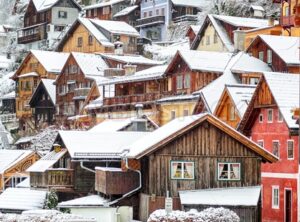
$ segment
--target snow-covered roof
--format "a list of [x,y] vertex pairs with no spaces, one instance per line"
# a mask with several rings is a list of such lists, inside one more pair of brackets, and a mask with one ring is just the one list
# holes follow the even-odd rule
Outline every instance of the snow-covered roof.
[[2,149],[4,150],[0,150],[0,172],[1,174],[5,172],[5,171],[19,162],[23,160],[29,156],[33,154],[33,151],[27,150],[8,150]]
[[126,146],[150,133],[142,132],[129,132],[125,131],[117,132],[105,132],[97,133],[99,132],[81,131],[59,131],[59,134],[63,142],[69,153],[72,158],[85,158],[96,159],[102,156],[115,158],[119,156],[123,151],[125,146]]
[[[34,5],[37,11],[40,12],[48,9],[54,6],[59,0],[33,0]],[[74,5],[75,4],[80,10],[81,8],[76,1],[73,1]]]
[[260,38],[271,48],[286,64],[291,65],[298,65],[300,64],[299,53],[300,55],[299,46],[300,38],[298,37],[285,36],[265,35],[259,35]]
[[7,69],[15,62],[11,59],[8,59],[7,56],[3,55],[0,55],[0,69]]
[[[78,22],[82,24],[90,33],[91,34],[95,37],[96,40],[104,46],[107,47],[114,47],[114,44],[110,42],[100,30],[96,27],[94,23],[92,23],[92,20],[87,18],[79,17],[78,20]],[[67,32],[66,35],[63,37],[66,38],[68,37],[68,33]],[[71,31],[72,29],[73,28],[68,29]]]
[[28,188],[7,188],[0,196],[0,210],[10,210],[23,211],[28,210],[41,209],[44,207],[47,191],[39,190],[32,190]]
[[15,91],[13,91],[11,92],[6,94],[0,97],[0,100],[9,99],[14,99],[16,95]]
[[264,12],[266,10],[261,6],[257,5],[252,5],[250,6],[253,10],[262,11]]
[[227,23],[237,27],[257,28],[262,27],[268,27],[269,25],[269,21],[266,19],[258,19],[254,18],[238,17],[233,16],[217,15],[213,15],[215,18],[219,20]]
[[289,128],[299,128],[299,124],[296,123],[297,120],[292,118],[293,116],[292,109],[299,108],[299,104],[300,98],[299,99],[300,91],[300,75],[295,74],[279,73],[269,72],[265,72],[263,75],[271,92],[282,115]]
[[190,25],[190,27],[194,32],[195,33],[197,34],[199,31],[201,27],[200,25]]
[[96,25],[113,34],[118,34],[132,36],[139,37],[140,35],[138,31],[133,27],[127,23],[122,21],[101,20],[97,19],[91,19],[92,23]]
[[244,53],[243,54],[239,60],[232,66],[231,71],[234,73],[243,73],[248,72],[255,73],[259,73],[272,71],[271,67],[266,63],[259,59],[249,55],[250,54]]
[[56,86],[54,84],[55,80],[47,79],[41,79],[41,81],[43,84],[45,88],[48,93],[49,96],[53,103],[54,104],[56,104]]
[[234,103],[237,110],[239,114],[240,118],[242,118],[248,106],[251,99],[256,88],[256,86],[254,85],[236,84],[238,85],[226,85],[226,89],[230,97]]
[[101,53],[100,55],[104,58],[117,61],[128,64],[136,64],[153,65],[162,65],[164,62],[152,60],[140,55],[119,55],[107,53]]
[[201,8],[203,6],[203,2],[198,0],[172,0],[172,3],[177,6],[193,7]]
[[104,70],[108,68],[107,64],[106,63],[102,58],[100,55],[92,54],[93,53],[88,53],[72,52],[72,55],[76,61],[81,70],[86,77],[95,79],[99,77],[103,77],[104,75]]
[[95,126],[88,131],[93,132],[115,132],[120,130],[124,128],[130,124],[131,123],[131,119],[130,118],[127,118],[123,119],[107,119]]
[[16,185],[16,188],[30,188],[30,179],[28,176],[26,179]]
[[179,191],[180,201],[182,205],[195,205],[228,206],[257,206],[260,198],[261,186],[253,186],[251,187],[246,187],[226,188],[204,189],[199,190]]
[[127,75],[118,77],[111,79],[106,80],[108,81],[102,81],[97,85],[103,85],[116,84],[132,82],[145,81],[163,78],[163,76],[165,73],[167,66],[168,65],[163,65],[161,66],[156,66],[140,71],[139,71],[132,75]]
[[[220,52],[203,51],[191,50],[181,50],[180,49],[179,54],[181,57],[187,64],[191,70],[211,71],[212,72],[224,72],[225,69],[232,56],[232,53]],[[172,62],[169,66],[169,67],[172,66]]]
[[199,97],[199,95],[179,95],[175,96],[172,96],[163,98],[156,101],[158,103],[162,103],[173,102],[178,101],[193,100],[197,100]]
[[111,0],[109,1],[103,1],[99,3],[88,6],[83,9],[85,10],[97,8],[99,8],[107,6],[111,6],[118,3],[126,1],[124,0]]
[[140,6],[136,5],[132,5],[134,6],[130,6],[124,9],[117,13],[113,16],[114,18],[127,15],[134,11],[135,10]]
[[71,200],[62,202],[58,204],[58,207],[61,208],[76,208],[93,207],[99,207],[104,205],[104,204],[109,201],[98,195],[89,195],[91,196],[87,196],[79,198],[78,198]]
[[32,50],[30,51],[42,65],[46,70],[47,72],[60,73],[67,60],[69,53],[58,52],[50,51]]
[[29,73],[21,74],[17,77],[19,78],[34,77],[38,77],[39,75],[35,72],[31,72]]
[[67,153],[67,150],[65,149],[63,149],[59,152],[55,152],[54,150],[50,152],[46,155],[36,162],[31,166],[27,169],[27,172],[44,172],[48,169],[52,167],[60,158],[64,156],[65,153]]

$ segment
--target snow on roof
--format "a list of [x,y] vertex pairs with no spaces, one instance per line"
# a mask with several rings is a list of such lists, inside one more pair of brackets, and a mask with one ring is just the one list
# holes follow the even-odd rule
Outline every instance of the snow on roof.
[[292,109],[299,108],[300,80],[300,75],[294,74],[282,73],[266,72],[263,74],[266,81],[268,85],[273,96],[283,117],[289,128],[299,128],[299,124],[296,123],[296,119],[293,119]]
[[177,6],[195,7],[200,8],[203,6],[203,5],[202,1],[196,0],[172,0],[172,3]]
[[156,101],[158,103],[172,102],[177,101],[191,100],[195,100],[199,98],[199,95],[178,95],[176,96],[172,96],[163,98]]
[[56,87],[53,83],[55,82],[55,80],[47,79],[41,79],[41,81],[45,87],[45,88],[47,91],[51,100],[52,100],[53,104],[56,104]]
[[228,16],[222,15],[214,15],[216,14],[212,15],[217,19],[232,25],[238,27],[256,28],[263,27],[268,27],[269,25],[269,21],[266,19],[247,18],[243,17]]
[[300,55],[299,48],[299,44],[300,38],[298,37],[285,36],[265,35],[259,35],[259,36],[269,47],[273,49],[278,56],[282,58],[282,59],[286,64],[293,65],[298,65],[300,64],[299,53]]
[[99,207],[104,205],[108,200],[104,199],[105,198],[98,196],[100,195],[89,195],[91,196],[87,196],[79,198],[59,203],[58,206],[60,208],[65,208],[88,207]]
[[[96,40],[104,46],[107,47],[114,47],[114,44],[109,41],[105,36],[95,25],[92,21],[91,19],[79,17],[78,20],[83,26],[85,26],[88,31],[94,36]],[[65,36],[67,36],[68,32]],[[71,30],[70,28],[69,30]]]
[[175,133],[189,125],[199,119],[205,116],[207,114],[201,114],[197,115],[183,117],[180,117],[173,120],[154,131],[150,133],[146,136],[145,137],[140,139],[124,148],[125,151],[128,147],[129,151],[126,155],[127,157],[134,158],[148,149],[162,141],[171,135]]
[[230,97],[234,103],[237,110],[241,119],[242,119],[247,108],[251,99],[256,88],[256,85],[248,85],[242,84],[238,84],[236,85],[226,85],[226,89],[228,92]]
[[100,55],[93,54],[89,53],[86,53],[72,52],[72,55],[76,61],[82,71],[86,77],[89,77],[94,79],[100,76],[101,77],[105,76],[104,75],[104,70],[108,68],[107,64],[106,63],[102,58]]
[[103,81],[98,84],[99,85],[103,85],[116,84],[132,82],[145,81],[150,80],[163,78],[163,76],[165,73],[167,66],[168,65],[163,65],[161,66],[156,66],[140,71],[139,71],[132,75],[127,75],[118,77],[111,79],[106,80],[108,81]]
[[261,6],[255,5],[251,5],[251,7],[253,10],[262,11],[264,12],[266,10]]
[[130,124],[131,123],[131,119],[129,118],[125,118],[127,119],[107,119],[95,126],[88,131],[93,132],[115,132],[120,130],[124,128]]
[[32,154],[33,154],[33,151],[27,150],[8,150],[2,149],[4,150],[0,150],[0,173],[2,174],[6,170],[13,166],[19,162],[23,160]]
[[20,211],[37,209],[41,209],[44,207],[47,191],[37,190],[32,190],[28,188],[7,188],[0,196],[0,211],[1,209],[10,210],[16,210]]
[[237,79],[230,70],[235,63],[240,59],[243,54],[243,52],[241,52],[236,55],[232,57],[232,58],[228,64],[223,74],[218,78],[200,90],[193,93],[196,94],[200,94],[200,96],[204,102],[209,112],[214,113],[217,106],[219,100],[225,87],[225,84],[235,84],[239,83]]
[[200,30],[201,26],[199,25],[190,25],[191,28],[194,32],[195,33],[197,34]]
[[104,58],[105,58],[121,62],[128,64],[136,64],[153,65],[162,65],[163,62],[159,61],[152,60],[140,55],[119,55],[107,53],[101,53],[100,55]]
[[16,185],[17,188],[30,188],[30,179],[28,176],[26,179]]
[[218,52],[205,51],[189,50],[180,50],[179,53],[183,59],[187,64],[191,70],[211,71],[214,72],[224,72],[225,69],[232,56],[232,53]]
[[35,72],[29,72],[31,73],[27,73],[19,75],[18,78],[34,77],[37,77],[39,75]]
[[29,51],[33,54],[46,70],[48,72],[60,73],[68,58],[69,54],[69,53],[56,52],[52,51],[30,50],[32,51]]
[[107,20],[91,19],[91,22],[96,25],[113,34],[121,34],[131,36],[139,37],[140,35],[138,31],[133,27],[127,23],[123,21],[115,21]]
[[81,131],[59,131],[59,134],[63,142],[69,153],[72,158],[92,158],[90,159],[98,158],[102,156],[111,157],[118,157],[123,151],[125,146],[126,146],[150,133],[142,132],[105,132],[97,133],[99,132]]
[[99,108],[103,106],[103,96],[99,96],[98,98],[92,101],[87,105],[85,107],[86,110],[90,110]]
[[118,3],[126,1],[124,0],[111,0],[109,1],[104,1],[100,3],[91,5],[84,8],[84,10],[90,9],[99,8],[107,6],[111,6]]
[[244,53],[238,61],[232,66],[231,71],[234,73],[239,73],[252,72],[256,73],[267,72],[272,71],[271,67],[266,63],[257,58],[253,57],[246,53]]
[[[38,12],[46,10],[54,6],[59,0],[33,0],[34,5],[36,9]],[[81,8],[76,1],[73,1],[74,5],[75,3],[77,7],[81,9]]]
[[129,7],[128,7],[115,14],[113,17],[118,17],[130,14],[130,13],[139,7],[138,5],[134,5]]
[[65,149],[63,149],[59,152],[55,152],[54,150],[50,152],[43,157],[39,160],[37,161],[25,171],[29,172],[44,172],[48,169],[52,167],[60,158],[64,156],[65,153],[67,153],[67,150]]
[[14,99],[16,95],[15,91],[13,91],[11,92],[6,94],[0,97],[0,100],[9,99]]
[[252,187],[248,187],[226,188],[204,189],[200,190],[179,191],[180,200],[182,205],[198,205],[233,206],[257,206],[260,198],[261,186],[254,186]]

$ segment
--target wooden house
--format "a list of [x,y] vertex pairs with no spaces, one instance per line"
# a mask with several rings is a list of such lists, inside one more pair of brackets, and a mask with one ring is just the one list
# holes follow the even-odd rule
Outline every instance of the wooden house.
[[268,64],[269,64],[273,71],[278,72],[300,73],[300,69],[299,67],[300,63],[299,52],[299,37],[282,36],[264,35],[258,35],[253,41],[246,51],[256,58],[258,58]]
[[16,112],[16,103],[15,92],[11,92],[11,93],[6,94],[1,97],[0,98],[0,109],[1,114],[15,114]]
[[236,128],[243,117],[244,114],[252,97],[253,94],[256,87],[255,85],[245,85],[240,84],[238,85],[225,85],[225,88],[221,96],[214,113],[215,116],[229,125],[234,128]]
[[190,25],[190,26],[187,31],[185,36],[188,37],[190,44],[191,46],[198,33],[201,27],[202,26],[196,25]]
[[80,113],[87,95],[92,85],[95,81],[99,81],[105,79],[104,74],[104,70],[108,68],[108,67],[104,60],[99,55],[84,53],[72,52],[66,62],[62,70],[61,75],[57,78],[55,82],[56,88],[56,99],[57,115],[58,121],[62,122],[66,121],[68,117],[76,116]]
[[196,50],[212,51],[227,52],[233,52],[235,49],[235,42],[239,40],[235,38],[234,31],[239,30],[248,30],[260,28],[264,28],[269,27],[274,25],[273,23],[269,23],[269,21],[264,19],[248,18],[238,17],[219,15],[213,15],[209,14],[206,18],[197,35],[197,36],[191,46],[191,49]]
[[299,182],[298,178],[299,172],[299,123],[297,123],[297,119],[293,118],[293,110],[299,106],[299,87],[300,77],[299,75],[283,73],[264,73],[257,87],[241,122],[239,126],[240,131],[264,148],[278,157],[279,161],[274,164],[263,164],[261,168],[262,186],[262,210],[262,217],[263,221],[298,221]]
[[48,79],[56,79],[60,73],[66,61],[69,54],[67,53],[62,53],[46,51],[31,50],[25,58],[15,73],[12,78],[16,83],[16,112],[17,118],[21,119],[20,124],[22,130],[34,130],[34,123],[32,123],[30,119],[32,116],[32,111],[29,105],[29,102],[41,78]]
[[81,9],[78,3],[74,0],[64,0],[44,1],[30,0],[26,11],[24,17],[24,26],[22,29],[18,30],[18,34],[17,38],[18,44],[26,44],[28,49],[37,49],[42,46],[46,47],[51,48],[55,42],[59,37],[61,33],[67,26],[72,24],[77,18]]
[[83,18],[79,17],[73,24],[66,34],[59,43],[56,48],[57,51],[69,52],[100,53],[114,53],[115,49],[118,49],[125,53],[134,54],[137,50],[137,37],[139,37],[137,30],[125,22],[121,21],[111,21],[107,20],[91,19]]
[[[164,208],[165,200],[167,196],[173,199],[173,209],[181,209],[182,205],[186,206],[184,201],[183,192],[187,193],[195,191],[204,192],[208,189],[222,189],[227,192],[234,188],[244,188],[243,196],[247,201],[249,197],[246,190],[255,187],[259,190],[251,194],[255,195],[256,202],[250,206],[246,204],[237,207],[233,202],[238,201],[242,196],[227,196],[223,201],[232,201],[231,205],[222,204],[225,202],[217,202],[207,206],[225,206],[238,214],[242,221],[260,221],[260,187],[261,180],[260,163],[265,162],[273,163],[277,161],[276,157],[212,115],[208,114],[201,115],[178,118],[136,141],[124,147],[124,159],[121,169],[100,167],[96,169],[96,182],[95,189],[101,194],[113,198],[109,204],[115,204],[122,205],[122,201],[130,194],[139,193],[139,207],[139,220],[145,221],[154,210]],[[206,203],[204,199],[198,198],[194,204],[194,208],[199,208]],[[121,183],[125,186],[115,185]],[[137,208],[133,205],[135,213]],[[122,195],[118,200],[118,195]],[[220,195],[224,197],[221,191]]]
[[129,0],[106,0],[108,1],[103,1],[99,3],[90,5],[85,7],[84,9],[85,11],[85,16],[88,18],[97,18],[101,20],[113,20],[115,14],[119,13],[119,12],[128,7],[131,5],[131,1]]
[[35,127],[38,128],[44,128],[49,125],[53,124],[55,120],[56,104],[56,87],[54,84],[55,80],[47,79],[41,79],[29,102],[30,107],[34,110],[34,119]]
[[123,21],[134,27],[138,24],[137,23],[136,20],[140,18],[140,6],[138,5],[134,5],[132,6],[126,7],[126,8],[117,13],[113,16],[113,19],[119,21]]
[[1,192],[5,190],[6,188],[10,187],[14,187],[28,177],[29,175],[26,171],[27,169],[39,159],[39,157],[35,152],[27,150],[0,150],[1,170],[0,179],[1,177],[0,188]]

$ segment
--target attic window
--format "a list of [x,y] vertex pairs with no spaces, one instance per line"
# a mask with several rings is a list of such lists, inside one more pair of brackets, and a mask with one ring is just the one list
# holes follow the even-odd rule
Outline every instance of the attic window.
[[90,35],[88,37],[88,43],[89,45],[93,45],[93,37],[94,36]]
[[77,42],[77,47],[82,47],[83,39],[82,37],[78,37]]

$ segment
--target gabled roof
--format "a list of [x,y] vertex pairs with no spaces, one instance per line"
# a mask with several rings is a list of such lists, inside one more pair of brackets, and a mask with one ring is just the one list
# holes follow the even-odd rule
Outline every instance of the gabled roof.
[[111,0],[107,1],[103,1],[99,3],[88,6],[83,9],[85,10],[97,8],[101,8],[107,6],[111,6],[118,3],[124,2],[126,0]]
[[[56,5],[55,4],[59,2],[59,0],[33,0],[34,5],[37,11],[39,12],[52,8],[52,7]],[[79,4],[75,0],[71,0],[78,9],[81,10],[81,8]]]
[[178,57],[179,57],[186,63],[190,70],[204,71],[213,72],[224,72],[225,69],[232,56],[232,53],[220,52],[203,51],[191,50],[179,50],[169,65],[166,71],[167,74],[174,66],[176,62]]
[[247,51],[260,40],[262,41],[270,47],[287,65],[296,65],[294,66],[300,65],[300,61],[299,56],[300,53],[299,48],[300,38],[298,37],[287,36],[267,35],[260,35],[255,38],[255,39],[251,44],[246,51]]
[[[298,129],[299,127],[296,119],[293,119],[293,114],[292,110],[299,107],[299,103],[300,85],[300,75],[296,74],[281,73],[271,72],[265,72],[260,80],[252,98],[249,104],[253,104],[257,97],[261,84],[265,81],[279,109],[287,125],[291,129]],[[243,123],[239,126],[239,130],[244,130],[244,129],[248,123],[247,122],[249,121],[253,111],[253,106],[248,106],[244,117],[241,123]]]
[[61,208],[74,208],[91,207],[99,207],[104,206],[107,201],[108,203],[108,200],[103,198],[98,195],[89,195],[91,196],[87,196],[74,199],[67,201],[62,202],[58,204],[58,207]]
[[206,5],[205,2],[206,1],[192,0],[171,0],[174,5],[176,6],[191,7],[201,8]]
[[53,105],[57,104],[56,103],[56,86],[54,84],[55,80],[49,79],[41,79],[41,80],[38,85],[38,86],[31,97],[31,101],[30,99],[29,104],[32,104],[33,101],[36,96],[40,91],[40,87],[44,87],[49,96],[51,101],[52,101]]
[[117,13],[113,16],[114,18],[127,15],[134,11],[135,10],[139,8],[139,6],[137,5],[132,5],[134,6],[130,6],[124,9]]
[[273,162],[279,160],[271,153],[258,145],[245,136],[240,133],[212,115],[207,113],[203,114],[177,118],[166,124],[149,134],[126,147],[130,151],[125,155],[129,158],[136,158],[138,159],[153,152],[161,147],[162,147],[190,130],[194,127],[200,124],[204,121],[207,121],[243,144],[258,155],[262,157],[264,161]]
[[17,164],[21,161],[25,160],[29,156],[34,154],[34,152],[29,150],[8,150],[2,149],[4,150],[0,150],[0,174],[2,174],[7,170]]

